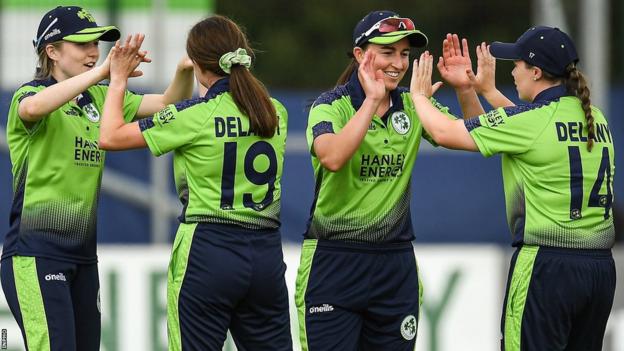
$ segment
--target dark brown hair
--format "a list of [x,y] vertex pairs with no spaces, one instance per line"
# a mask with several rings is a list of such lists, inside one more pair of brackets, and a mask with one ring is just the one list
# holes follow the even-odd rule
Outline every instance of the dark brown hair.
[[[566,68],[566,72],[564,77],[557,77],[547,72],[542,69],[542,75],[546,80],[556,82],[561,82],[566,88],[567,93],[576,97],[581,101],[581,105],[585,116],[588,130],[587,149],[591,152],[593,148],[595,137],[595,129],[594,118],[591,112],[590,90],[589,90],[586,79],[583,73],[577,68],[575,63],[570,63]],[[525,62],[527,68],[534,67],[533,66]]]
[[[252,56],[252,61],[255,57],[244,33],[232,20],[223,16],[216,15],[196,23],[189,32],[186,47],[189,58],[199,66],[202,71],[209,71],[221,76],[227,75],[219,66],[220,57],[229,52],[233,52],[240,48],[245,49],[248,55]],[[278,123],[276,111],[265,86],[245,67],[241,65],[232,65],[230,75],[230,91],[236,105],[241,112],[249,117],[251,129],[258,135],[265,138],[272,137],[276,130]]]
[[589,90],[585,76],[581,71],[577,69],[575,63],[572,63],[566,67],[566,71],[564,79],[564,83],[569,94],[572,94],[580,100],[587,124],[588,130],[588,135],[587,146],[588,152],[592,150],[594,144],[595,134],[595,129],[594,118],[591,112],[590,90]]
[[[353,52],[351,51],[352,52],[347,52],[347,56],[352,59],[351,60],[347,67],[345,69],[340,75],[336,84],[337,86],[340,85],[346,84],[349,80],[350,76],[359,68],[359,64],[355,58]],[[360,48],[365,52],[368,46],[368,43],[364,43]]]

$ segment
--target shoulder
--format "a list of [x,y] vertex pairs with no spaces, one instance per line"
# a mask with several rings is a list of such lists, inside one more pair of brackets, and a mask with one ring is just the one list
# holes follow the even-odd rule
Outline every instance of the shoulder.
[[201,104],[210,102],[210,101],[214,99],[209,99],[202,97],[198,97],[200,98],[195,98],[184,100],[175,104],[174,105],[176,109],[177,113],[187,109],[195,107],[199,107],[202,105]]
[[52,85],[56,83],[55,82],[52,78],[47,78],[49,79],[36,79],[26,83],[22,84],[20,88],[17,90],[24,88],[30,87],[39,88],[43,89]]
[[502,109],[506,116],[510,117],[520,115],[529,115],[529,113],[535,113],[540,114],[538,113],[544,112],[554,103],[558,103],[558,100],[552,100],[554,101],[532,103],[520,104],[514,106],[504,107]]
[[335,101],[349,95],[348,90],[345,85],[340,85],[329,91],[323,93],[317,98],[313,104],[313,107],[324,104],[331,105]]
[[43,80],[33,80],[29,82],[23,84],[14,92],[12,100],[13,103],[19,103],[25,98],[33,95],[49,86],[53,85],[55,83],[50,79]]
[[288,117],[288,113],[287,110],[283,104],[278,100],[272,97],[270,99],[276,110],[277,115],[281,117],[287,118]]

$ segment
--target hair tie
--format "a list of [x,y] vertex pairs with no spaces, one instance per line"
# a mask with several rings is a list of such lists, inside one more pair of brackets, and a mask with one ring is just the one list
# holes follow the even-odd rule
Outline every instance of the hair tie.
[[242,48],[239,48],[233,52],[229,52],[222,55],[219,61],[219,66],[226,74],[230,74],[232,66],[237,65],[241,65],[247,68],[251,68],[251,60],[252,62],[251,56],[248,55],[246,50]]

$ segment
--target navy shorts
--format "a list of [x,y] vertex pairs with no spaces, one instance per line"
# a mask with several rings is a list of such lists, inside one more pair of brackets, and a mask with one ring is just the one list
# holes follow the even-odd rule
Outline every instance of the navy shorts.
[[176,235],[168,275],[168,324],[169,350],[222,350],[228,328],[239,351],[273,351],[292,350],[287,288],[284,275],[286,268],[283,258],[280,232],[276,230],[248,230],[233,226],[198,223],[188,224],[182,223]]
[[422,290],[419,281],[416,262],[411,242],[380,245],[347,243],[335,241],[320,241],[309,239],[304,241],[298,273],[295,299],[299,316],[300,334],[302,349],[311,351],[332,350],[348,351],[353,350],[414,350],[418,325],[420,295]]
[[512,258],[501,324],[503,335],[500,348],[506,351],[541,351],[545,350],[588,351],[601,351],[606,325],[614,299],[616,279],[615,265],[610,250],[586,250],[543,247],[525,245],[517,249]]
[[78,351],[99,351],[100,343],[101,319],[99,293],[99,285],[97,264],[79,264],[39,257],[13,256],[2,260],[0,269],[2,286],[8,305],[22,332],[27,350]]

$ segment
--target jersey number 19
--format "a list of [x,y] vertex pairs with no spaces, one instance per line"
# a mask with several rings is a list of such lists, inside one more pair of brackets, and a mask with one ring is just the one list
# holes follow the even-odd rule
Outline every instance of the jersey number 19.
[[[276,154],[271,144],[265,141],[257,141],[249,147],[245,155],[243,168],[245,176],[251,183],[259,186],[268,185],[266,194],[260,202],[254,202],[253,197],[251,193],[243,193],[243,205],[248,208],[251,208],[257,211],[261,211],[274,201],[274,196],[275,184],[278,166]],[[221,183],[221,209],[230,210],[234,210],[234,183],[236,174],[237,160],[237,142],[226,142],[224,145],[224,156]],[[260,173],[254,166],[254,161],[261,155],[267,156],[269,163],[269,167]]]

